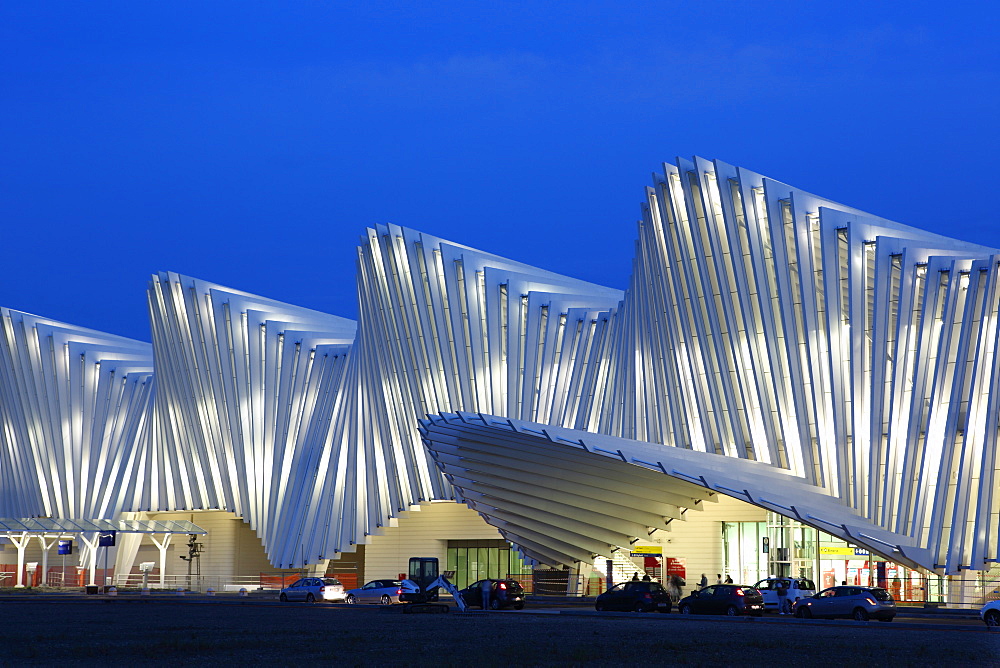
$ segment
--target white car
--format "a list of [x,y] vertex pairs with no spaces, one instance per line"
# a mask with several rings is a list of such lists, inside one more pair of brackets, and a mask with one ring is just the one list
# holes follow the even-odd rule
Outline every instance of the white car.
[[763,593],[764,601],[764,607],[766,611],[778,611],[778,598],[777,591],[779,581],[784,583],[787,591],[785,610],[781,612],[791,613],[793,604],[800,599],[813,596],[816,592],[814,581],[804,578],[782,577],[784,578],[768,578],[760,581],[753,586]]
[[986,604],[980,611],[980,615],[986,625],[993,627],[1000,627],[1000,600],[996,600]]
[[317,601],[344,601],[346,597],[343,586],[337,579],[330,578],[307,577],[299,580],[280,591],[279,600],[283,602],[300,600],[311,603]]

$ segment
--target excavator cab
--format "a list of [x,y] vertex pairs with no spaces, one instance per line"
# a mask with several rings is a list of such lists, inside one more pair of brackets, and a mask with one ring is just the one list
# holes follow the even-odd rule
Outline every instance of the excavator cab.
[[406,596],[406,600],[411,600],[422,602],[439,600],[437,588],[431,589],[431,585],[439,578],[439,564],[437,558],[431,558],[411,557],[409,561],[408,579],[417,584],[421,593],[417,595]]
[[439,600],[438,589],[443,588],[452,595],[459,609],[464,612],[467,607],[459,590],[449,581],[449,577],[454,577],[454,571],[449,571],[439,574],[437,558],[428,558],[414,557],[409,559],[408,577],[402,581],[401,592],[399,596],[400,601],[409,604],[403,607],[403,612],[448,612],[449,608],[448,604],[442,603],[435,603]]

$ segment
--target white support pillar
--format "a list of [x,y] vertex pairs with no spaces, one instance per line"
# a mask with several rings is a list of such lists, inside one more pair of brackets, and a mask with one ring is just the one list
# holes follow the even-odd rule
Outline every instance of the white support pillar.
[[48,558],[50,548],[55,544],[58,539],[58,535],[54,537],[50,536],[45,536],[44,534],[37,536],[38,540],[42,547],[42,567],[41,586],[48,586]]
[[309,564],[307,573],[309,577],[321,577],[325,576],[330,560],[326,559],[314,564]]
[[166,583],[165,579],[166,571],[166,554],[170,544],[171,540],[173,534],[164,534],[162,542],[158,540],[154,534],[150,534],[150,537],[159,550],[160,554],[160,588],[166,588]]
[[16,537],[11,534],[7,534],[11,541],[17,548],[18,552],[18,561],[15,588],[24,588],[24,577],[25,549],[30,540],[27,532],[22,532],[20,536]]
[[86,534],[81,533],[80,537],[88,551],[86,558],[88,564],[89,578],[89,585],[96,585],[96,571],[97,549],[100,533],[95,533],[92,540],[87,538]]

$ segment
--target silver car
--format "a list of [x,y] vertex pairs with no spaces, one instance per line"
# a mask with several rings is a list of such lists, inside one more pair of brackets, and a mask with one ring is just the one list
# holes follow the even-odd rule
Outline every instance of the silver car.
[[293,601],[305,601],[311,603],[317,601],[343,601],[345,597],[345,592],[342,584],[334,578],[304,577],[280,591],[279,598],[282,602]]
[[826,589],[811,597],[803,598],[795,602],[793,609],[795,616],[801,618],[821,617],[826,618],[843,617],[863,621],[873,619],[889,622],[896,616],[896,607],[893,598],[886,589],[875,587],[851,586],[837,586]]
[[[758,582],[753,586],[761,592],[764,598],[765,610],[790,613],[795,600],[812,596],[816,593],[815,583],[807,578],[779,577],[771,577]],[[787,592],[784,610],[778,610],[779,604],[777,592],[779,585],[783,585]]]
[[375,580],[367,583],[360,588],[348,590],[345,595],[348,604],[365,603],[373,603],[387,605],[400,602],[400,597],[402,583],[398,580]]

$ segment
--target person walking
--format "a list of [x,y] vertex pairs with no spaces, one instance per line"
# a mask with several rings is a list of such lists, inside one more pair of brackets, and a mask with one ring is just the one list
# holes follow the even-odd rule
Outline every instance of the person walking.
[[733,584],[733,581],[731,577],[730,577],[727,573],[724,582],[724,584]]
[[633,577],[632,575],[631,581],[635,582],[640,580],[638,572],[634,572]]
[[708,580],[706,574],[702,573],[701,578],[699,582],[699,589],[703,589],[707,587],[708,585]]
[[722,576],[721,574],[717,574],[717,584],[723,584]]
[[786,608],[788,604],[788,586],[791,584],[786,580],[779,580],[777,584],[776,595],[777,593],[779,614],[786,615]]
[[483,579],[480,584],[480,587],[482,610],[486,611],[490,609],[492,586],[492,581],[488,579]]

